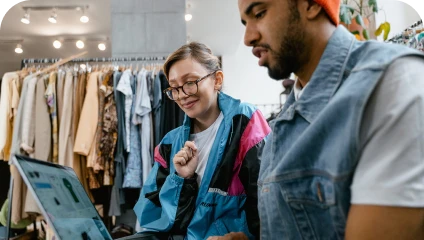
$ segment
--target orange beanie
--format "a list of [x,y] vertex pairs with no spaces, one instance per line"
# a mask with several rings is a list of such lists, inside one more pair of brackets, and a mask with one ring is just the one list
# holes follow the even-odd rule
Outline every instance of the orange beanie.
[[323,7],[330,19],[336,26],[339,24],[339,19],[340,5],[340,1],[342,0],[313,0],[317,3]]

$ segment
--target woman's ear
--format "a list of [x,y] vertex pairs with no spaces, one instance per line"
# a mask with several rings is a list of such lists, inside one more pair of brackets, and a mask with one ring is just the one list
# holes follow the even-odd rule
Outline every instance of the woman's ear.
[[222,71],[217,71],[215,74],[215,80],[214,89],[218,91],[220,91],[222,88],[223,83],[224,79],[224,75]]

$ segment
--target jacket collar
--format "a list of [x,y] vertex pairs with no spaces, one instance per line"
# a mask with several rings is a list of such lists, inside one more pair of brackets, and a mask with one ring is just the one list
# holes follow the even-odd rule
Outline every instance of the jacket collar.
[[326,47],[318,65],[311,78],[301,97],[296,102],[295,100],[293,90],[290,95],[279,119],[284,120],[292,120],[296,111],[310,123],[315,119],[315,118],[327,104],[335,93],[341,84],[342,80],[352,47],[356,41],[355,37],[342,26],[339,26],[332,35]]

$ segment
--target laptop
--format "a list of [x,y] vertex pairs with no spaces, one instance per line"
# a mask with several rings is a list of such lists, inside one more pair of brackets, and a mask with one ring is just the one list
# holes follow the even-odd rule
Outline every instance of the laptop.
[[[90,200],[76,174],[72,168],[30,158],[23,156],[16,155],[12,157],[13,163],[17,168],[29,190],[32,194],[45,219],[54,232],[56,239],[63,240],[113,240],[97,211]],[[157,239],[157,233],[147,233],[137,234],[121,239]]]
[[113,240],[108,231],[96,209],[93,205],[73,169],[71,168],[16,155],[12,160],[38,205],[45,219],[54,232],[56,237],[63,240],[91,239],[92,240],[98,239]]

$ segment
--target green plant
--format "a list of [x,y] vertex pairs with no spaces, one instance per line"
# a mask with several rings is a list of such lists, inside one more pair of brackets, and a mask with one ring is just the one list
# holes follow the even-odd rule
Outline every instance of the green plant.
[[[340,22],[347,27],[348,30],[353,34],[360,40],[369,40],[369,17],[376,13],[380,10],[377,5],[377,0],[343,0],[343,1],[340,7]],[[383,39],[387,40],[390,29],[390,23],[386,21],[380,25],[375,32],[375,35],[378,36],[384,32]]]

